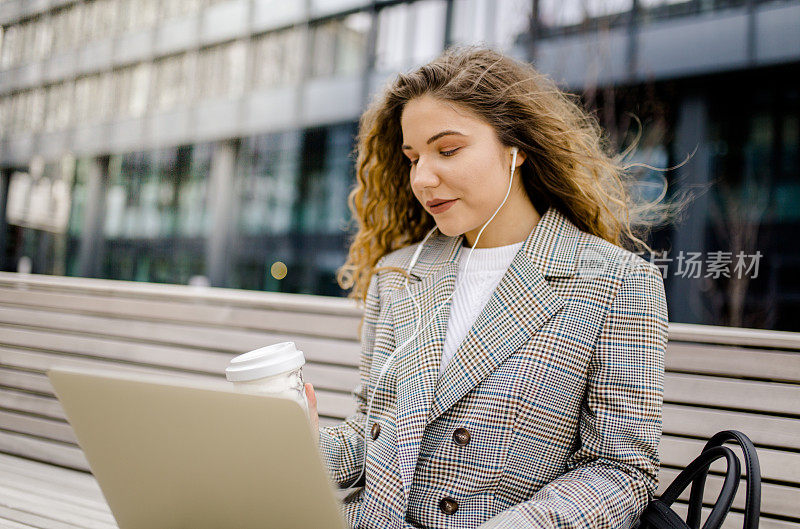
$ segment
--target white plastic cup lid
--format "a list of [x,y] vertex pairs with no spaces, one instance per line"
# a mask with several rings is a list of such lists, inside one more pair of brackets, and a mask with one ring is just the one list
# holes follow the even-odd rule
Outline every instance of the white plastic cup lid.
[[304,365],[305,361],[303,352],[296,349],[294,342],[282,342],[254,350],[235,357],[231,360],[230,364],[226,369],[226,377],[228,381],[235,382],[250,381],[262,378],[273,376],[292,371]]

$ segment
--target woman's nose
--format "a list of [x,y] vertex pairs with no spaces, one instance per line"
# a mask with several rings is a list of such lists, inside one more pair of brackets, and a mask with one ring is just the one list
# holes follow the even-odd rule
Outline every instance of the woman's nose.
[[414,185],[418,187],[430,187],[438,185],[439,179],[436,173],[434,166],[421,158],[419,158],[414,170]]

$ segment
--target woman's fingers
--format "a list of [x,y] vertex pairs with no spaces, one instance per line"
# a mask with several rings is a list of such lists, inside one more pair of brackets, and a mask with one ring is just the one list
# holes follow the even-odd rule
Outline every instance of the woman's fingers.
[[306,397],[308,402],[309,410],[309,417],[312,422],[313,428],[314,426],[314,431],[318,434],[319,425],[319,421],[317,407],[317,402],[315,392],[312,383],[305,383],[305,389]]

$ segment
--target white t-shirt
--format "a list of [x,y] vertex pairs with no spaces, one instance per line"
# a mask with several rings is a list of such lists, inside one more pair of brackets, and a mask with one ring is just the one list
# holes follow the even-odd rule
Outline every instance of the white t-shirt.
[[[456,289],[451,299],[451,308],[441,362],[440,375],[442,375],[477,318],[480,314],[516,255],[522,246],[524,241],[512,244],[493,248],[462,248],[459,257],[459,269],[456,281]],[[470,250],[469,268],[465,271]]]

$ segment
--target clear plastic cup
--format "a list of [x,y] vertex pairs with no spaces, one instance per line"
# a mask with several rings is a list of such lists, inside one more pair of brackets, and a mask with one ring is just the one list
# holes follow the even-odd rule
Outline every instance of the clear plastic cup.
[[294,342],[283,342],[265,347],[234,357],[226,369],[226,379],[233,383],[236,390],[246,393],[267,395],[291,399],[299,403],[308,415],[308,407],[302,374],[302,367],[305,363],[303,352],[297,349]]

